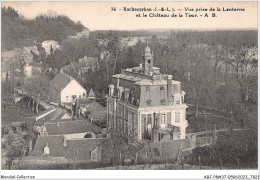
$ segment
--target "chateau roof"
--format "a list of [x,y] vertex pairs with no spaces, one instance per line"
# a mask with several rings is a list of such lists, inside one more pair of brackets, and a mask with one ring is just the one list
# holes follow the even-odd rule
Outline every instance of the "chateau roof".
[[[122,71],[122,73],[120,74],[116,74],[111,77],[116,78],[123,79],[134,82],[134,84],[142,86],[149,85],[167,85],[167,75],[161,74],[155,74],[152,76],[146,75],[136,72],[132,72],[128,70],[129,71]],[[178,81],[172,80],[172,84],[180,84],[180,82]],[[136,70],[139,68],[137,67],[133,68],[130,68]]]

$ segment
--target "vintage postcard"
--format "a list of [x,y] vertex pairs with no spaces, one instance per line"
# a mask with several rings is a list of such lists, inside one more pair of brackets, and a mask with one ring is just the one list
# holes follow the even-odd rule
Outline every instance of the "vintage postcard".
[[53,179],[122,178],[171,179],[259,179],[258,170],[258,1],[235,2],[225,1],[221,2],[207,1],[200,2],[188,1],[173,2],[123,1],[67,2],[41,1],[2,1],[1,8],[1,179]]

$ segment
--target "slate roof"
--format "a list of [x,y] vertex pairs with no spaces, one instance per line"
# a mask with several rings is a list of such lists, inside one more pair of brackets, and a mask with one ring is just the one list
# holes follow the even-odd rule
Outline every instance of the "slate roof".
[[95,100],[91,100],[87,98],[78,98],[76,104],[77,107],[86,107],[87,109],[87,111],[106,111],[106,108],[96,101]]
[[96,120],[101,120],[106,119],[106,111],[90,111],[90,114],[88,116],[89,118],[98,119]]
[[34,123],[34,125],[41,126],[43,126],[44,122],[46,123],[47,122],[55,122],[59,120],[63,117],[66,112],[66,110],[59,108],[56,109],[56,110],[39,119]]
[[102,105],[95,101],[92,101],[88,104],[87,111],[106,111],[106,108],[102,106]]
[[[63,122],[59,122],[59,126],[58,128],[58,123],[53,123],[45,124],[46,129],[48,133],[48,135],[56,135],[71,134],[80,133],[89,132],[93,131],[91,127],[91,124],[86,120],[79,120],[75,121],[71,121]],[[99,133],[95,131],[94,133]]]
[[39,117],[52,110],[53,109],[55,108],[51,107],[49,108],[38,114],[37,113],[37,117]]
[[64,137],[62,136],[38,136],[37,140],[36,141],[35,145],[30,155],[35,156],[39,156],[43,155],[44,151],[44,148],[47,144],[48,142],[48,146],[50,151],[50,156],[63,157],[65,156],[65,152],[66,152],[65,148],[63,145]]
[[77,107],[81,107],[89,104],[92,100],[91,100],[87,98],[77,98],[76,103],[77,103]]
[[91,150],[92,150],[97,146],[101,144],[102,140],[103,139],[67,139],[67,146],[64,146],[64,137],[60,135],[58,136],[39,136],[36,141],[36,143],[33,149],[30,153],[31,156],[42,156],[44,152],[44,148],[47,144],[48,143],[49,150],[50,152],[49,156],[56,157],[64,157],[68,159],[70,161],[75,161],[73,160],[80,161],[90,161],[91,157]]
[[102,139],[89,139],[85,138],[87,139],[79,139],[71,140],[67,140],[66,154],[66,158],[70,161],[75,161],[73,160],[80,161],[90,161],[91,157],[91,150],[93,150],[95,146],[101,145]]
[[65,88],[73,78],[70,76],[66,74],[61,71],[62,72],[60,72],[51,80],[50,84],[51,84],[57,88],[59,89],[57,90],[61,90]]

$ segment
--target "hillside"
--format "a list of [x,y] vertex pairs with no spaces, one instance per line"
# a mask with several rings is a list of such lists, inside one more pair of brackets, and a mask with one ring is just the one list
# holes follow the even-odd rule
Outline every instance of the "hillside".
[[65,16],[59,15],[55,16],[39,15],[34,19],[30,20],[26,19],[21,15],[18,14],[15,9],[8,7],[2,7],[2,36],[1,34],[2,41],[2,50],[11,50],[14,48],[33,45],[33,42],[37,41],[52,40],[59,42],[63,41],[65,39],[69,36],[73,36],[77,35],[77,33],[82,31],[86,29],[80,22],[74,23],[72,20]]

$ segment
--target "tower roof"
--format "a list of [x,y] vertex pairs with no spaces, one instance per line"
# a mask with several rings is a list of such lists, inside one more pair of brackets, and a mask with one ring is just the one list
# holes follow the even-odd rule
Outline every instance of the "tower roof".
[[89,92],[88,97],[89,98],[95,99],[96,97],[96,96],[93,90],[92,91],[92,87]]
[[147,40],[147,45],[145,49],[145,53],[150,53],[151,51],[148,45],[148,41]]

